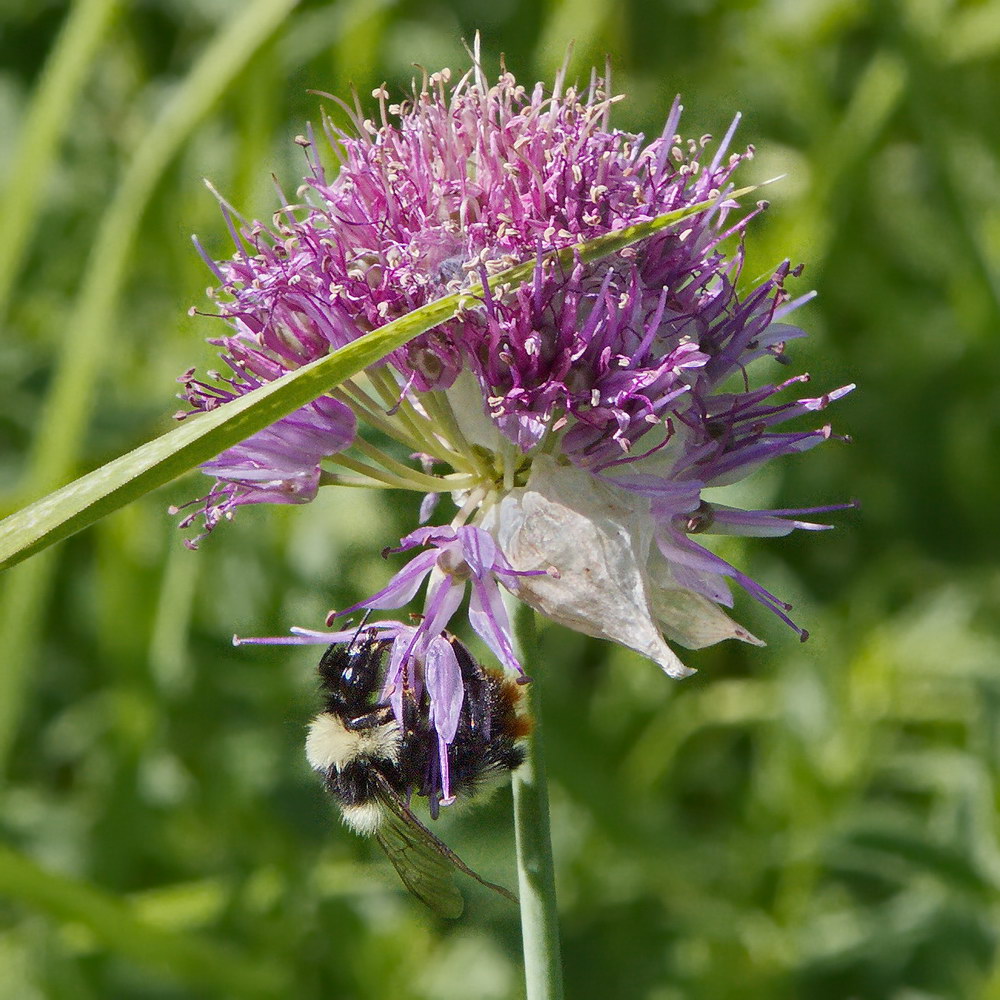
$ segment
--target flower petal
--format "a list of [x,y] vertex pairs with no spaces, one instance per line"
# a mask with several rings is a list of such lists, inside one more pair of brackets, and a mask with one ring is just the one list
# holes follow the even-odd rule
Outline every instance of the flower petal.
[[464,691],[460,667],[452,643],[437,635],[428,645],[425,661],[425,683],[430,696],[431,718],[438,735],[445,744],[450,744],[455,737],[464,698]]

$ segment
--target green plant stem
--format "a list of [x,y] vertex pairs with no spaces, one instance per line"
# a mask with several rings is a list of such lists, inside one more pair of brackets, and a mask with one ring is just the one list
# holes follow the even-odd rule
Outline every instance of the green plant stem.
[[[542,741],[543,734],[538,693],[532,684],[530,699],[534,728],[526,761],[513,775],[513,801],[526,989],[526,1000],[562,1000],[563,986],[547,787]],[[522,663],[529,667],[537,662],[537,644],[533,610],[521,604],[515,611],[515,631]]]

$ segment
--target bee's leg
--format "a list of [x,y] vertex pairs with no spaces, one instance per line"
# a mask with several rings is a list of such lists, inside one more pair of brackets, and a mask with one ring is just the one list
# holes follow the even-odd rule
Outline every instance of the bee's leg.
[[371,712],[344,721],[345,728],[351,730],[363,730],[377,727],[392,721],[393,715],[391,707],[387,706],[379,706]]

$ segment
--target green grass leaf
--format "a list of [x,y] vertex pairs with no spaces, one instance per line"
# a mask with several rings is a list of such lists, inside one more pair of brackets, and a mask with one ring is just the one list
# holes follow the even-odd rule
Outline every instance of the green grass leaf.
[[[364,336],[329,355],[316,360],[212,412],[189,418],[180,426],[54,492],[0,522],[0,569],[6,568],[68,536],[235,445],[325,393],[424,332],[452,318],[458,310],[477,304],[476,292],[479,285],[460,293],[442,297]],[[576,256],[587,263],[611,255],[719,202],[712,199],[550,254],[562,266],[569,267]],[[528,261],[489,278],[490,290],[500,295],[530,279],[537,262]],[[736,197],[754,189],[746,187],[727,196]]]

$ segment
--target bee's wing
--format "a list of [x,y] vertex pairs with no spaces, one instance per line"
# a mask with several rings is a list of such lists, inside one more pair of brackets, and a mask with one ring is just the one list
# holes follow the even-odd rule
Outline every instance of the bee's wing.
[[389,812],[375,834],[375,838],[384,851],[408,890],[438,915],[447,918],[458,918],[464,909],[464,901],[451,876],[452,869],[448,861],[438,853],[433,843],[426,838],[432,835],[421,826],[417,827],[401,819],[393,812]]
[[463,862],[460,857],[429,830],[382,778],[379,799],[386,808],[383,821],[375,833],[375,837],[393,865],[407,889],[442,917],[457,918],[464,910],[464,901],[452,878],[454,868],[516,903],[518,899],[505,888],[485,880]]

